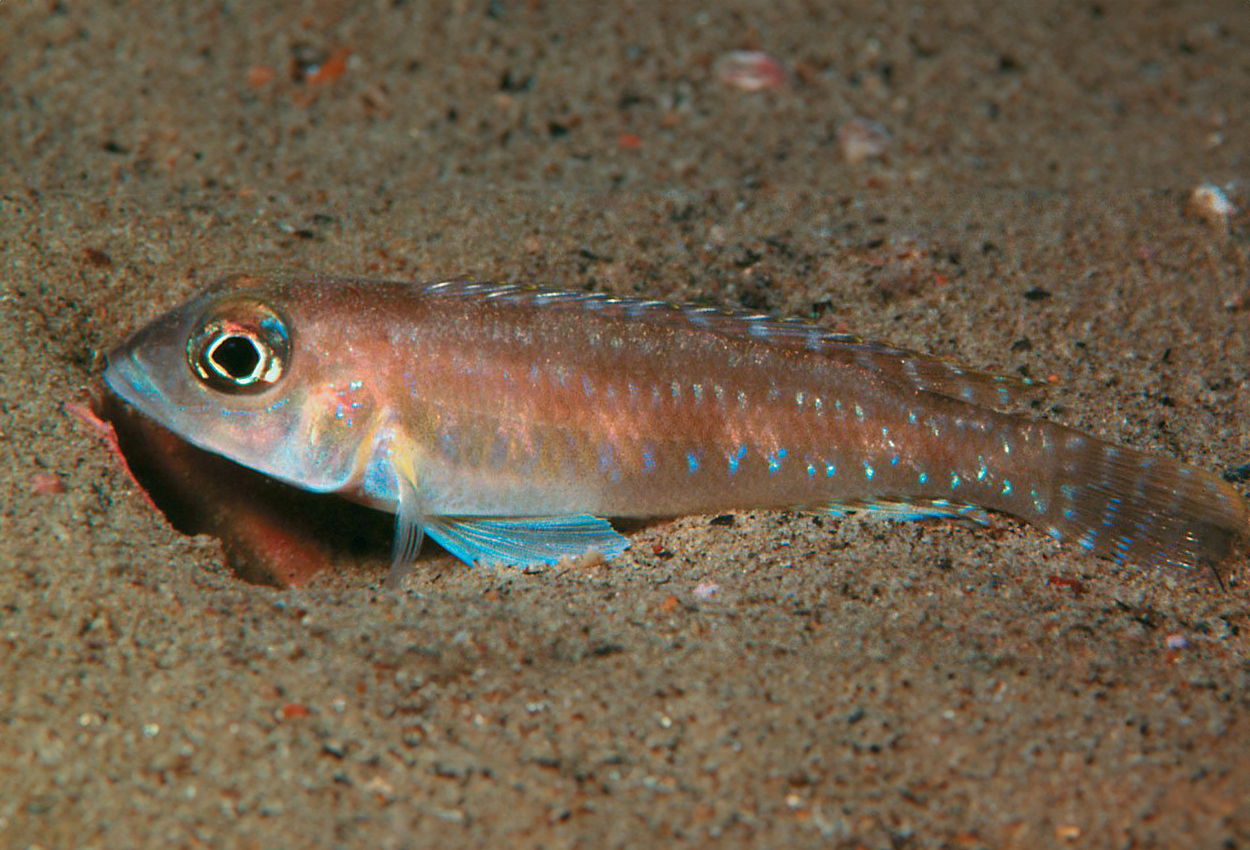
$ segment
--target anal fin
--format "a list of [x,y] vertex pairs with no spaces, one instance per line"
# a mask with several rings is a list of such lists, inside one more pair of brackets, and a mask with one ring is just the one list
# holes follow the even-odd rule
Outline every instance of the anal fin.
[[984,526],[989,524],[988,513],[979,506],[942,499],[882,499],[842,501],[828,503],[821,507],[829,513],[840,516],[852,512],[862,511],[893,520],[949,519]]

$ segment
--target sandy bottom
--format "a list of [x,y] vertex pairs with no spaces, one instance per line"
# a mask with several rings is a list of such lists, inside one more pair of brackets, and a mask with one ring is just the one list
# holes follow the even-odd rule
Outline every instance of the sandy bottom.
[[[1005,517],[982,529],[771,513],[686,518],[633,531],[633,549],[614,562],[528,572],[468,568],[432,547],[399,595],[381,592],[387,557],[385,523],[301,590],[274,590],[234,576],[215,538],[180,534],[146,500],[75,410],[102,369],[102,351],[227,270],[285,268],[423,280],[464,275],[753,308],[956,358],[982,368],[1056,380],[1033,411],[1125,444],[1222,472],[1250,461],[1250,242],[1247,215],[1250,18],[1241,2],[841,4],[481,3],[3,4],[0,13],[0,523],[0,846],[398,847],[440,846],[1250,847],[1250,599],[1244,558],[1231,564],[1223,590],[1202,576],[1146,574],[1083,555]],[[777,87],[751,92],[725,71],[724,54],[745,47],[770,53],[785,76],[756,63],[748,77]],[[860,117],[888,130],[883,151],[858,161],[843,125]],[[1209,180],[1240,206],[1227,220],[1190,204],[1190,191]]]

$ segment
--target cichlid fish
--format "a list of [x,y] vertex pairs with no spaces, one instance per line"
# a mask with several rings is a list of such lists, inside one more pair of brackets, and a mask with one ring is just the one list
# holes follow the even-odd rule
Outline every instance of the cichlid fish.
[[1231,484],[1169,458],[1117,447],[1063,426],[994,410],[1029,391],[1029,382],[970,371],[935,358],[796,322],[698,307],[510,285],[457,281],[430,284],[239,275],[152,322],[110,355],[103,380],[124,401],[196,446],[309,491],[332,493],[397,514],[390,586],[411,567],[425,533],[465,562],[548,563],[593,549],[612,557],[630,545],[604,517],[661,517],[750,508],[800,507],[826,511],[873,510],[897,517],[981,518],[984,508],[1015,516],[1059,538],[1120,562],[1182,567],[1217,563],[1250,532],[1250,508]]

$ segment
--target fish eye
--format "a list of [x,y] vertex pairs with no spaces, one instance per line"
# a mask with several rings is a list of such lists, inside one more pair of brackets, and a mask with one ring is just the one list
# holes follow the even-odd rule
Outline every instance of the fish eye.
[[285,323],[275,311],[263,304],[252,300],[235,300],[219,305],[199,323],[189,338],[187,350],[188,365],[201,382],[213,389],[232,394],[247,394],[260,392],[273,386],[282,378],[289,362],[290,342]]

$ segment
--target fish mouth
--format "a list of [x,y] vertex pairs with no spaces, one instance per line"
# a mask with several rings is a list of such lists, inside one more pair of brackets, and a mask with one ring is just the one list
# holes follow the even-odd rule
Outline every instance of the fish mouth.
[[106,389],[148,418],[160,423],[169,423],[171,401],[150,377],[151,371],[139,357],[138,352],[132,349],[119,349],[106,356],[106,367],[102,376]]

